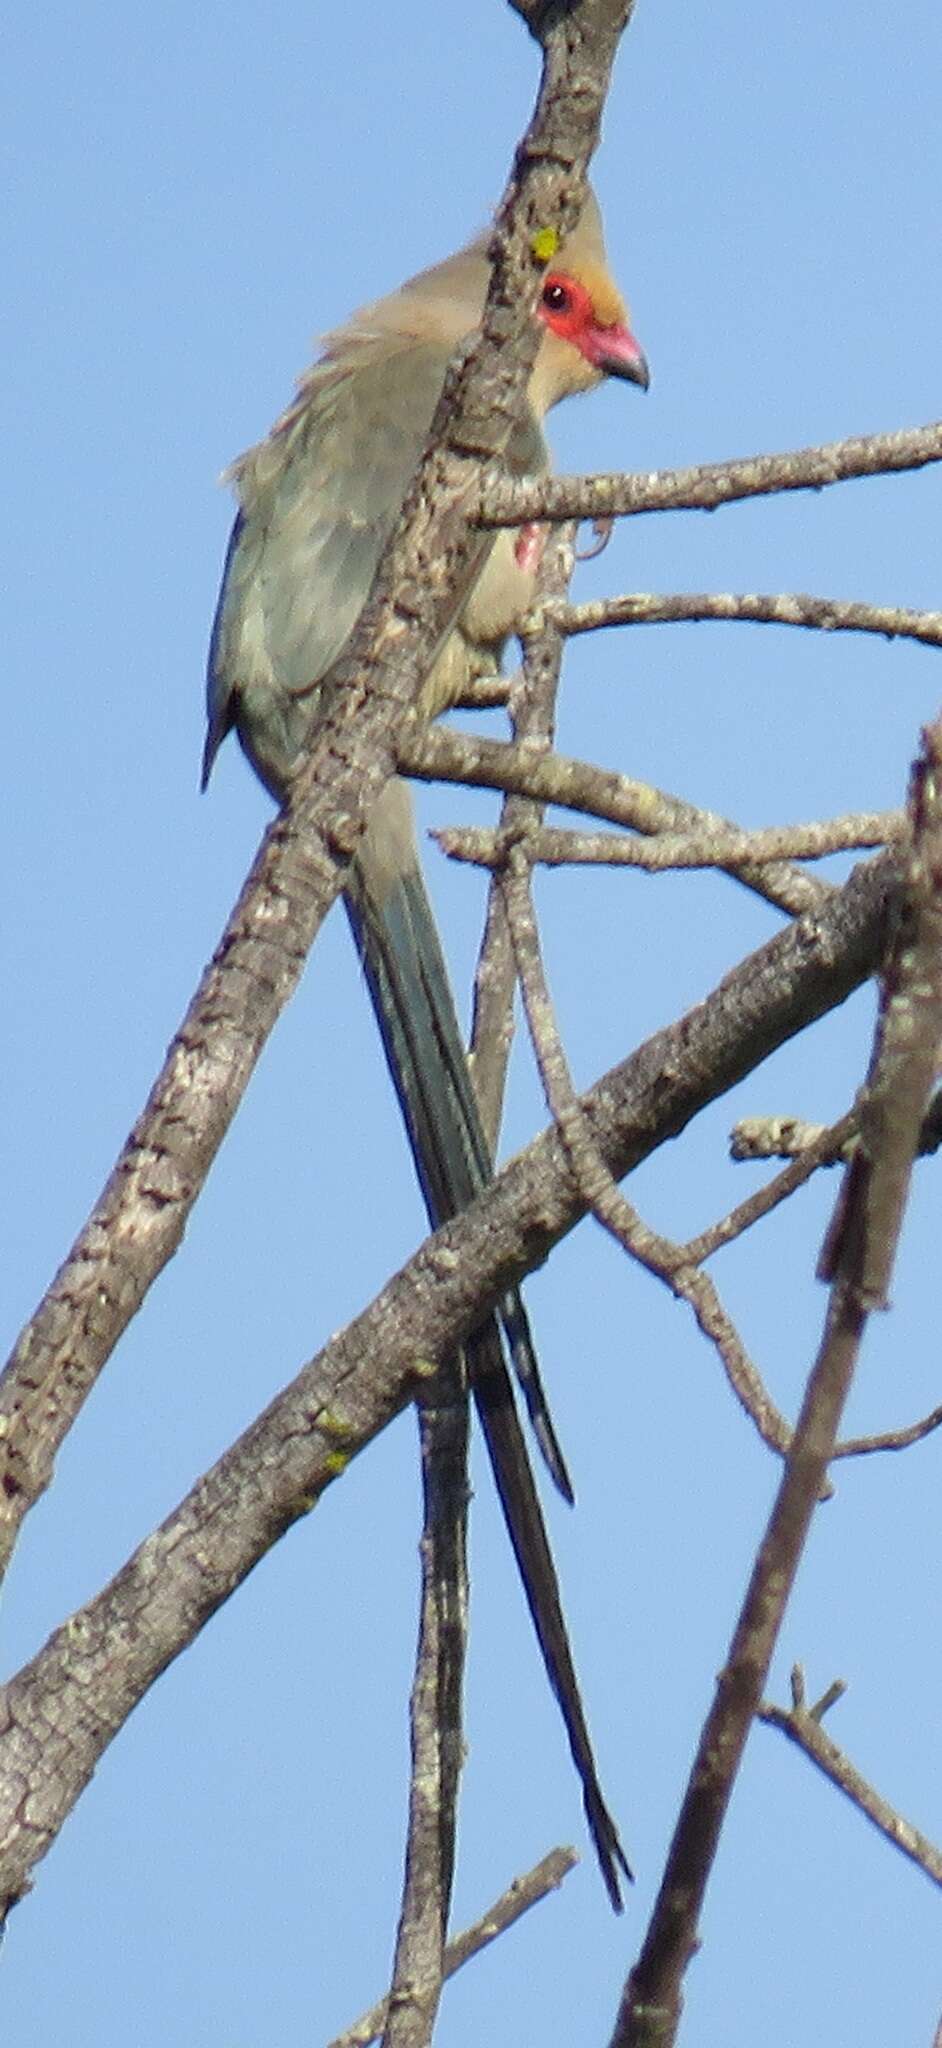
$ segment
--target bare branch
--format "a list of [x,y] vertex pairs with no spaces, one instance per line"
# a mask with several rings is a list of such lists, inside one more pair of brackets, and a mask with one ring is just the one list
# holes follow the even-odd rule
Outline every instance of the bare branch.
[[462,691],[460,698],[456,699],[453,709],[471,712],[507,709],[512,691],[517,678],[515,674],[495,672],[470,677]]
[[[574,1849],[556,1848],[526,1875],[514,1880],[510,1887],[479,1920],[446,1945],[443,1960],[443,1979],[449,1978],[468,1961],[480,1953],[535,1905],[560,1886],[578,1860]],[[329,2048],[366,2048],[381,2035],[386,2019],[389,1998],[383,1998],[347,2030],[329,2044]]]
[[603,1160],[571,1078],[544,973],[525,853],[519,846],[511,850],[500,875],[528,1023],[547,1102],[557,1124],[577,1187],[599,1222],[631,1256],[693,1308],[699,1328],[716,1349],[733,1390],[768,1446],[783,1455],[791,1438],[788,1426],[773,1404],[711,1279],[685,1261],[681,1247],[651,1230],[624,1195]]
[[836,1163],[856,1130],[856,1119],[852,1112],[831,1127],[814,1126],[814,1141],[803,1146],[791,1165],[728,1214],[683,1247],[684,1256],[697,1265],[734,1240],[766,1216],[801,1187],[820,1167]]
[[836,1431],[850,1385],[866,1314],[848,1288],[835,1289],[817,1361],[809,1383],[770,1519],[754,1565],[734,1635],[700,1739],[654,1909],[637,1963],[628,1980],[612,2039],[613,2048],[671,2048],[680,2021],[682,1980],[696,1945],[700,1913],[725,1814],[817,1500],[824,1485]]
[[[485,1195],[428,1241],[370,1307],[324,1349],[206,1476],[101,1594],[53,1635],[39,1654],[0,1691],[0,1902],[18,1899],[111,1739],[148,1688],[289,1526],[310,1509],[359,1448],[398,1412],[437,1359],[446,1355],[480,1319],[482,1310],[542,1259],[585,1211],[553,1129],[508,1165]],[[815,917],[790,925],[724,978],[717,990],[675,1025],[660,1032],[579,1100],[608,1172],[619,1178],[806,1023],[839,1002],[872,970],[879,953],[896,872],[889,856],[860,867]]]
[[[905,828],[900,812],[851,814],[836,820],[744,831],[722,831],[658,837],[653,843],[642,843],[621,834],[592,834],[551,827],[526,827],[527,859],[535,865],[600,865],[634,867],[649,872],[741,866],[746,864],[823,858],[838,851],[867,849],[897,842]],[[445,855],[458,861],[497,869],[505,862],[508,846],[508,828],[457,827],[440,829],[433,834]],[[519,827],[514,827],[511,838],[520,838]]]
[[444,1948],[453,1886],[459,1781],[464,1756],[463,1695],[468,1609],[467,1559],[468,1457],[470,1413],[463,1356],[456,1350],[437,1374],[434,1399],[419,1400],[424,1512],[421,1544],[421,1598],[416,1663],[410,1703],[411,1773],[405,1874],[391,1990],[385,2024],[385,2048],[420,2048],[431,2038],[444,1975]]
[[[851,1111],[836,1126],[824,1126],[788,1114],[775,1116],[750,1116],[739,1120],[730,1133],[730,1159],[739,1163],[772,1158],[800,1160],[813,1153],[815,1165],[833,1165],[849,1155],[851,1145],[856,1141],[858,1122],[855,1110]],[[836,1131],[841,1133],[839,1144],[831,1145],[829,1140]]]
[[[730,1157],[736,1162],[764,1158],[795,1158],[818,1146],[826,1134],[826,1127],[791,1115],[772,1117],[757,1116],[741,1119],[732,1129],[730,1141]],[[920,1128],[918,1156],[932,1156],[942,1144],[942,1089],[934,1095]],[[851,1145],[855,1142],[859,1126],[856,1108],[833,1130],[841,1132],[840,1150],[824,1157],[821,1163],[834,1164],[850,1156]]]
[[887,1307],[890,1274],[926,1109],[937,1074],[942,1033],[942,726],[942,722],[923,731],[923,751],[912,771],[909,796],[911,847],[905,870],[900,914],[881,988],[881,1007],[871,1069],[858,1105],[859,1141],[848,1163],[838,1205],[822,1251],[819,1270],[826,1280],[842,1275],[858,1289],[864,1307]]
[[817,489],[858,478],[909,470],[942,460],[942,422],[919,428],[853,438],[807,448],[670,471],[583,477],[550,477],[533,483],[504,478],[484,483],[477,516],[485,526],[516,526],[524,522],[623,517],[644,513],[694,509],[709,510],[743,499],[794,490]]
[[724,1307],[712,1277],[683,1259],[684,1247],[677,1247],[681,1257],[675,1267],[665,1266],[659,1275],[677,1297],[685,1300],[693,1310],[698,1326],[717,1351],[730,1387],[743,1410],[753,1423],[761,1440],[778,1456],[785,1456],[792,1440],[792,1429],[773,1401],[730,1315]]
[[764,1701],[757,1707],[757,1717],[768,1725],[778,1728],[803,1750],[824,1774],[844,1793],[890,1842],[919,1866],[937,1884],[942,1885],[942,1853],[917,1829],[903,1818],[876,1791],[824,1731],[821,1725],[823,1715],[845,1689],[840,1685],[834,1687],[810,1710],[803,1701],[799,1672],[793,1675],[793,1704],[789,1710]]
[[680,2020],[682,1979],[695,1945],[702,1902],[753,1715],[756,1711],[817,1500],[824,1484],[870,1310],[885,1300],[919,1130],[932,1082],[942,1014],[942,860],[938,857],[942,810],[938,787],[938,729],[925,735],[925,751],[913,774],[910,801],[913,835],[899,934],[888,969],[866,1097],[872,1105],[865,1173],[858,1171],[858,1153],[849,1167],[824,1255],[832,1286],[825,1327],[769,1522],[757,1555],[727,1658],[702,1734],[642,1951],[625,1989],[611,2048],[670,2048]]
[[[418,1664],[412,1702],[413,1766],[407,1870],[393,1981],[384,2033],[384,2048],[423,2048],[431,2036],[442,1983],[442,1954],[450,1901],[461,1746],[461,1701],[466,1619],[467,1406],[460,1362],[453,1362],[445,1376],[445,1392],[461,1419],[428,1413],[423,1422],[426,1522],[423,1544],[423,1601]],[[550,248],[581,211],[586,165],[598,139],[599,123],[618,40],[631,15],[633,0],[587,0],[577,18],[524,10],[529,26],[543,46],[543,70],[537,108],[516,157],[520,191],[510,184],[490,250],[494,270],[482,326],[482,341],[498,334],[510,311],[524,371],[533,364],[538,334],[532,321],[534,230],[551,230]],[[477,371],[473,348],[460,438],[447,439],[451,398],[448,382],[432,428],[445,434],[433,462],[454,467],[454,486],[465,499],[468,479],[467,457],[500,456],[519,415],[523,381],[519,366],[512,370],[493,420],[488,413],[494,397]],[[398,611],[411,600],[394,547],[380,569],[379,591]],[[455,540],[466,567],[461,589],[466,590],[482,557],[463,508]],[[569,188],[542,159],[552,149],[569,168]],[[502,1092],[503,1074],[499,1056],[490,1094],[496,1111]],[[413,494],[420,497],[426,478],[421,471]],[[446,536],[431,534],[433,549]],[[456,389],[467,373],[456,371]]]
[[531,24],[544,42],[544,69],[536,112],[519,149],[491,247],[493,270],[479,338],[450,371],[425,453],[356,628],[323,687],[324,712],[284,813],[272,827],[142,1114],[96,1207],[18,1343],[0,1386],[0,1569],[8,1560],[25,1514],[50,1481],[55,1455],[115,1343],[180,1242],[189,1214],[275,1020],[297,984],[307,952],[335,896],[374,804],[395,767],[397,728],[418,699],[425,676],[480,567],[488,541],[471,523],[482,463],[499,458],[515,425],[538,341],[531,309],[542,270],[533,235],[559,236],[579,215],[617,42],[631,11],[631,0],[584,0],[576,12],[552,10]]
[[[400,742],[399,765],[402,772],[428,779],[452,780],[516,793],[599,817],[650,836],[664,832],[724,832],[736,830],[722,817],[625,776],[560,755],[532,755],[524,748],[449,729],[424,730],[415,720]],[[825,902],[832,885],[788,866],[753,867],[747,863],[730,869],[732,877],[790,915],[798,915]]]
[[866,1437],[846,1440],[837,1444],[834,1453],[834,1458],[857,1457],[873,1453],[906,1449],[923,1440],[942,1426],[942,1405],[917,1421],[900,1429]]
[[589,602],[540,607],[541,615],[548,615],[555,629],[565,637],[615,627],[661,623],[720,622],[765,623],[831,632],[854,631],[889,639],[906,638],[931,646],[942,647],[942,612],[883,606],[798,593],[752,594],[708,593],[681,593],[663,594],[629,593]]
[[[516,974],[502,894],[496,880],[490,888],[484,936],[476,973],[471,1045],[474,1076],[486,1131],[495,1146],[513,1029],[513,1002]],[[540,634],[525,641],[523,666],[514,684],[511,700],[511,719],[515,747],[530,756],[548,757],[555,730],[555,710],[563,644],[549,626]],[[545,547],[539,574],[539,587],[552,593],[567,591],[572,572],[574,529],[562,528]],[[542,818],[542,807],[531,798],[507,793],[502,806],[501,827],[518,829]]]

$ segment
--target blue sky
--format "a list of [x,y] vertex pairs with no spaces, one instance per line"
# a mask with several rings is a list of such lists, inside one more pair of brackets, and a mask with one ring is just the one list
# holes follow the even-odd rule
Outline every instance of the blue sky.
[[[4,1325],[16,1333],[84,1216],[138,1110],[270,812],[233,746],[199,799],[203,660],[231,511],[217,474],[280,411],[319,331],[478,229],[498,195],[536,83],[535,52],[509,9],[262,9],[234,0],[222,8],[32,8],[7,27],[1,88],[7,199],[3,217],[7,792],[1,824],[6,893]],[[10,1925],[0,1968],[7,2031],[19,2044],[326,2041],[385,1985],[398,1895],[418,1525],[414,1426],[406,1416],[348,1473],[158,1685],[113,1747]],[[654,371],[650,395],[615,387],[555,418],[559,468],[655,468],[926,421],[939,413],[939,17],[930,7],[772,10],[642,3],[620,57],[596,174],[613,260]],[[562,1893],[453,1984],[439,2026],[444,2047],[604,2040],[649,1910],[682,1785],[776,1476],[684,1313],[585,1225],[527,1288],[580,1506],[549,1512],[604,1780],[640,1879],[623,1923],[612,1921],[589,1852]],[[336,914],[273,1037],[185,1238],[89,1403],[24,1538],[5,1596],[4,1670],[12,1669],[101,1582],[307,1355],[381,1285],[421,1237],[421,1209],[343,917]],[[898,802],[920,726],[942,697],[929,650],[734,627],[681,627],[578,643],[563,692],[560,745],[757,824]],[[749,1746],[688,1981],[687,2036],[704,2048],[930,2041],[941,2003],[937,1898],[779,1738],[757,1729]],[[851,1684],[831,1731],[901,1811],[939,1839],[938,1444],[844,1469],[814,1531],[776,1664],[775,1697],[800,1658],[815,1693],[840,1674]],[[628,523],[578,581],[579,596],[611,589],[797,589],[937,606],[942,478],[930,472],[788,501]],[[701,995],[777,921],[729,883],[579,873],[542,880],[548,970],[580,1082]],[[476,1455],[469,1742],[455,1916],[461,1925],[556,1840],[584,1841],[578,1795],[532,1642],[485,1466]],[[840,1112],[867,1059],[873,999],[867,993],[761,1072],[630,1183],[648,1220],[679,1235],[704,1224],[762,1177],[725,1162],[725,1130],[744,1111]],[[824,1295],[809,1275],[834,1188],[826,1182],[715,1272],[777,1400],[793,1410],[820,1328]],[[870,1332],[850,1420],[855,1431],[908,1421],[938,1400],[933,1167],[921,1168],[891,1315]],[[462,996],[474,956],[481,886],[429,855]],[[506,1131],[512,1149],[546,1121],[529,1060],[518,1050]],[[425,823],[492,814],[493,804],[435,789],[420,796]]]

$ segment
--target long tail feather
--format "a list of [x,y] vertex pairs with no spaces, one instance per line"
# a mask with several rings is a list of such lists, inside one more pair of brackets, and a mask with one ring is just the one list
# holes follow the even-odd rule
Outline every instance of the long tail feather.
[[599,1781],[563,1613],[558,1578],[496,1328],[493,1322],[475,1334],[469,1346],[469,1374],[506,1522],[549,1680],[560,1706],[575,1767],[581,1781],[586,1820],[614,1911],[622,1911],[619,1871],[630,1881],[633,1877]]
[[[347,899],[390,1070],[406,1123],[430,1220],[435,1227],[468,1204],[491,1181],[493,1170],[467,1063],[433,914],[418,870],[393,880],[380,907],[362,886]],[[559,1584],[506,1364],[497,1321],[491,1317],[467,1342],[469,1374],[502,1507],[549,1680],[559,1704],[582,1789],[587,1822],[613,1908],[622,1908],[619,1872],[630,1879],[631,1872],[599,1782],[562,1609]],[[539,1445],[558,1488],[570,1502],[573,1490],[547,1407],[526,1312],[516,1289],[497,1308]]]
[[[474,1092],[436,924],[420,873],[415,870],[395,881],[380,908],[363,893],[348,896],[348,907],[382,1036],[387,1060],[408,1129],[418,1175],[433,1229],[459,1212],[493,1179],[493,1166]],[[498,1312],[537,1441],[555,1484],[570,1505],[575,1500],[572,1484],[550,1413],[526,1311],[519,1290],[512,1290],[498,1304]]]

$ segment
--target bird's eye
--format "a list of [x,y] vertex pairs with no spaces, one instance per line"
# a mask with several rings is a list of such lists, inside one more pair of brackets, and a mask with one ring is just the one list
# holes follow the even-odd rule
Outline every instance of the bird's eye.
[[562,315],[571,309],[571,297],[565,286],[557,280],[548,280],[543,289],[542,296],[542,304],[549,311]]

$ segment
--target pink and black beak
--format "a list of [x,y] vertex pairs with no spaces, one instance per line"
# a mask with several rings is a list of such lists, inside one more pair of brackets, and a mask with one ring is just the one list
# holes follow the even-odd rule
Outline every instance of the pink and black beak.
[[567,272],[554,271],[544,281],[539,308],[540,317],[551,332],[574,347],[600,376],[610,375],[636,384],[646,390],[651,379],[645,354],[627,323],[623,302],[603,272],[589,272],[580,279]]
[[646,391],[650,383],[649,366],[643,350],[629,327],[623,323],[609,326],[594,324],[583,331],[580,344],[586,356],[602,374],[631,382]]

